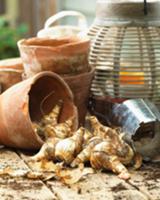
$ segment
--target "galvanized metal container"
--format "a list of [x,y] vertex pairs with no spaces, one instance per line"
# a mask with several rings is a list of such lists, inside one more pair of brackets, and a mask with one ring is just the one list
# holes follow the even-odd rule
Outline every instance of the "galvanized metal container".
[[153,103],[148,100],[140,99],[134,99],[130,100],[127,100],[120,104],[114,104],[111,115],[110,116],[111,121],[112,119],[112,123],[117,125],[121,127],[123,132],[125,133],[125,137],[123,137],[133,144],[136,150],[137,151],[143,155],[144,159],[152,159],[157,155],[159,155],[160,151],[160,113],[157,108]]

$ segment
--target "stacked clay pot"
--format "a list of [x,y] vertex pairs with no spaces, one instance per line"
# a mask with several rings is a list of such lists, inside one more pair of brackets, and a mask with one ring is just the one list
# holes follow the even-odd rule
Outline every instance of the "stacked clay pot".
[[9,59],[5,59],[0,61],[0,76],[1,92],[3,92],[4,91],[13,85],[21,81],[22,81],[23,67],[23,66],[21,58],[11,58]]
[[25,75],[27,78],[31,77],[39,72],[44,71],[51,71],[56,73],[60,75],[67,83],[70,87],[74,95],[74,102],[78,109],[79,119],[79,125],[83,124],[87,110],[87,102],[89,95],[89,91],[91,82],[93,75],[94,70],[89,67],[88,60],[88,56],[90,44],[89,38],[85,37],[81,38],[74,36],[76,37],[54,39],[40,38],[33,38],[20,40],[18,43],[19,48],[21,57],[23,62]]

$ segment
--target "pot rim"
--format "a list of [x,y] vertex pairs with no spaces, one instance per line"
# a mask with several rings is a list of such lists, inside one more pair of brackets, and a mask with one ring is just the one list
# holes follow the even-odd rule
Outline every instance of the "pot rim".
[[[22,39],[17,42],[18,47],[23,47],[23,48],[27,47],[34,48],[41,47],[43,49],[47,49],[54,50],[63,48],[63,49],[74,46],[75,47],[80,45],[84,45],[86,42],[87,46],[86,44],[86,49],[89,49],[90,40],[89,37],[86,36],[81,38],[77,36],[78,37],[74,36],[76,37],[71,37],[55,38],[56,39],[52,38],[40,38],[34,37],[27,39]],[[61,44],[56,46],[46,45],[47,46],[39,45],[33,45],[27,44],[25,43],[29,40],[33,40],[31,39],[36,39],[36,40],[44,42],[47,41],[54,41],[52,42],[57,41],[58,42],[62,41],[60,42],[66,41],[66,43],[65,44]]]
[[95,68],[91,67],[90,67],[89,71],[83,73],[72,75],[63,75],[62,77],[65,79],[69,78],[70,80],[72,78],[77,79],[82,76],[87,76],[93,74],[94,74],[95,70]]
[[14,69],[10,67],[5,67],[1,68],[0,66],[0,72],[12,72],[22,74],[23,72],[23,70],[18,69]]
[[[67,89],[72,101],[73,101],[74,98],[72,93],[68,85],[63,79],[63,78],[56,73],[49,71],[42,71],[44,72],[40,72],[35,75],[36,76],[31,77],[32,80],[31,85],[29,90],[31,89],[32,85],[33,85],[37,82],[36,81],[40,80],[38,79],[44,76],[44,75],[46,76],[53,77],[59,81],[64,85],[65,88],[66,86],[66,90]],[[30,79],[25,79],[28,80]]]

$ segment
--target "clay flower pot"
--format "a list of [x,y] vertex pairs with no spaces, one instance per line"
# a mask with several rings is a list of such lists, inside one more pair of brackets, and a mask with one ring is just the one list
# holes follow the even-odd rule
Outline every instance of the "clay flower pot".
[[77,110],[75,106],[74,107],[72,92],[62,78],[56,74],[51,72],[43,72],[34,76],[11,87],[3,93],[0,97],[0,144],[12,147],[27,149],[36,149],[40,148],[43,143],[42,139],[34,132],[32,122],[35,121],[39,121],[43,115],[49,113],[58,100],[63,100],[63,107],[61,112],[59,121],[63,122],[69,118],[72,117],[74,121],[73,130],[77,129],[78,122],[77,115]]
[[88,66],[88,59],[89,45],[90,43],[88,37],[82,38],[74,37],[69,38],[51,39],[37,38],[25,39],[18,41],[18,45],[20,52],[21,57],[23,61],[24,66],[24,70],[27,78],[28,78],[34,75],[39,72],[44,71],[51,71],[60,74],[77,74],[85,72],[87,72],[89,67]]
[[84,125],[86,113],[87,113],[87,109],[88,101],[90,94],[90,90],[91,84],[94,74],[94,69],[90,69],[88,72],[82,73],[78,75],[70,76],[62,76],[66,83],[68,84],[74,95],[74,102],[78,109],[79,121],[79,125]]
[[4,91],[13,85],[21,81],[22,81],[23,66],[21,58],[11,58],[9,59],[5,59],[0,61],[0,83],[2,87],[2,92]]

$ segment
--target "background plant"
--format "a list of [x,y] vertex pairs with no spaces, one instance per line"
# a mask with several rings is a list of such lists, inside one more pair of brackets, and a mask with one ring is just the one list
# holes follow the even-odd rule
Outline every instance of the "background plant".
[[27,26],[24,24],[22,24],[15,28],[11,27],[7,21],[3,18],[0,18],[0,59],[11,58],[11,57],[15,57],[19,56],[19,53],[17,45],[17,41],[23,37],[24,37],[27,32]]

